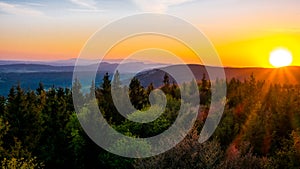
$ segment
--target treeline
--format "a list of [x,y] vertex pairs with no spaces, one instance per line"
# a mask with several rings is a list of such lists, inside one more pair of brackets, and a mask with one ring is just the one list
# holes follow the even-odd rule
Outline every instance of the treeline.
[[[128,87],[121,84],[118,72],[111,82],[109,74],[105,75],[100,86],[92,85],[89,93],[85,94],[80,91],[82,87],[79,81],[75,80],[72,91],[67,88],[52,88],[45,90],[41,82],[39,88],[34,91],[23,90],[20,85],[11,88],[8,97],[0,96],[0,159],[2,168],[300,168],[300,85],[270,85],[256,80],[253,75],[244,81],[233,79],[227,82],[217,81],[212,83],[203,76],[203,79],[196,83],[191,82],[180,85],[170,82],[169,74],[162,77],[163,84],[160,88],[166,95],[167,103],[164,113],[156,120],[150,123],[143,124],[130,121],[119,114],[110,92],[113,86],[129,92],[130,101],[137,110],[148,110],[150,105],[149,94],[155,89],[151,83],[148,87],[143,87],[138,79],[134,78]],[[199,92],[200,102],[199,116],[193,128],[184,140],[172,149],[160,155],[144,159],[133,159],[121,157],[107,152],[94,143],[83,131],[75,113],[72,96],[72,92],[76,92],[86,103],[95,96],[100,110],[105,118],[116,130],[130,136],[143,138],[153,136],[163,132],[171,126],[177,117],[182,102],[180,89],[185,88],[192,99],[195,92],[191,89],[196,86]],[[227,83],[227,94],[225,110],[221,122],[211,139],[202,144],[198,143],[199,134],[207,117],[207,113],[210,106],[211,90],[217,90],[218,83]],[[128,117],[147,116],[143,111],[136,111],[132,109],[127,112]],[[147,152],[148,145],[146,143],[141,145]],[[118,98],[120,102],[125,96],[120,94]],[[118,144],[118,146],[112,145],[115,149],[122,145]],[[161,111],[158,107],[152,111]],[[190,100],[184,100],[187,104]]]

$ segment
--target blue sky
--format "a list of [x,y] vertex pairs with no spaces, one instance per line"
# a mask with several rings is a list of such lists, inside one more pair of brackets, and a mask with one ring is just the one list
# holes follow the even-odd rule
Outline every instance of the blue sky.
[[[254,12],[253,10],[263,10],[267,11],[275,10],[279,8],[282,10],[277,12],[280,13],[286,12],[299,14],[298,10],[300,3],[298,0],[222,0],[57,0],[47,1],[29,0],[25,1],[19,0],[0,0],[0,11],[5,13],[20,14],[27,14],[42,13],[49,16],[54,16],[58,13],[68,14],[70,12],[92,12],[96,13],[104,12],[114,14],[114,13],[123,12],[133,13],[138,12],[148,12],[173,13],[179,10],[187,14],[198,12],[200,13],[212,11],[216,14],[227,12],[236,13],[250,10]],[[177,16],[182,14],[177,12]]]
[[29,0],[25,1],[13,0],[2,0],[0,4],[0,10],[8,14],[26,14],[30,15],[30,12],[32,12],[32,15],[39,13],[48,16],[57,16],[57,13],[66,15],[74,12],[89,13],[98,13],[111,11],[111,12],[131,10],[134,10],[135,5],[132,1],[124,0],[108,0],[110,1],[104,0],[97,1],[91,0],[59,0],[45,1]]

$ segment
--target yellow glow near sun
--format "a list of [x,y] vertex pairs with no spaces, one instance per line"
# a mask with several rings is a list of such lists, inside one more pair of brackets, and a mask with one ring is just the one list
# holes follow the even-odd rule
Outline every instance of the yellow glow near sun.
[[274,66],[275,67],[281,67],[288,66],[292,63],[293,59],[291,52],[285,49],[277,49],[273,50],[270,54],[270,56],[269,60],[270,64]]

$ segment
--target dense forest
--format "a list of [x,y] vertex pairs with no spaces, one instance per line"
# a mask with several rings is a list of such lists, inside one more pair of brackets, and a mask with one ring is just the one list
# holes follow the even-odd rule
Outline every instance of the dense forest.
[[[75,80],[72,90],[67,88],[51,88],[46,90],[41,82],[35,91],[23,89],[20,85],[12,86],[7,97],[0,96],[0,160],[2,168],[125,168],[252,168],[300,168],[300,85],[290,85],[266,84],[265,82],[256,80],[254,75],[243,81],[234,78],[225,82],[219,81],[211,82],[204,77],[196,84],[200,94],[200,106],[198,118],[192,129],[183,141],[167,152],[150,158],[138,159],[125,158],[110,153],[102,149],[91,140],[82,129],[73,106],[72,92],[80,92],[81,84]],[[110,93],[112,85],[122,88],[128,88],[131,102],[137,110],[145,110],[150,106],[149,95],[154,89],[152,83],[147,87],[143,87],[138,79],[134,77],[129,86],[122,86],[116,74],[111,81],[110,75],[106,73],[100,86],[91,85],[90,93],[81,94],[82,99],[88,99],[95,94],[99,108],[105,118],[116,130],[130,136],[143,138],[152,136],[162,132],[169,128],[176,118],[181,102],[180,88],[177,84],[170,81],[167,74],[161,78],[164,85],[158,87],[165,93],[167,100],[166,109],[158,119],[148,124],[133,123],[120,115],[115,107]],[[198,142],[199,134],[207,117],[207,113],[210,106],[211,91],[215,89],[213,83],[227,83],[227,93],[225,110],[221,121],[213,135],[208,141],[202,144]],[[144,111],[129,112],[128,116],[137,116]],[[184,87],[189,88],[194,83],[186,83]]]

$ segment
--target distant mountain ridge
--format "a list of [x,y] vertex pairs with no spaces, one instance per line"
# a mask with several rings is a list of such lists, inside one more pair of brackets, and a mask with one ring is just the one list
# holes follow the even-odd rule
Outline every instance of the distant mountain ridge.
[[[23,88],[28,89],[35,90],[38,86],[39,82],[42,82],[44,84],[45,88],[49,88],[53,86],[58,87],[66,87],[70,88],[72,84],[73,73],[74,69],[74,65],[68,66],[61,66],[57,63],[53,63],[53,65],[49,65],[48,66],[49,62],[33,62],[11,61],[0,61],[0,95],[7,96],[9,89],[13,86],[15,86],[19,83]],[[118,60],[115,60],[117,63],[101,62],[99,66],[95,63],[87,65],[78,65],[81,71],[86,71],[97,70],[96,80],[95,81],[98,86],[101,82],[104,74],[108,72],[111,76],[115,70],[119,70],[124,75],[121,80],[128,78],[128,76],[134,73],[149,70],[155,68],[161,67],[166,65],[157,63],[153,63],[133,62],[134,61],[118,64]]]
[[[225,74],[226,76],[226,80],[230,80],[233,78],[243,81],[250,78],[249,77],[253,74],[257,80],[264,81],[267,83],[288,84],[300,84],[300,67],[296,67],[270,68],[258,68],[254,67],[240,68],[224,67],[226,68],[198,65],[194,65],[190,64],[192,65],[187,65],[192,72],[197,80],[199,81],[203,78],[203,74],[205,74],[206,79],[215,80],[215,77],[209,77],[206,69],[212,72],[212,74],[216,73],[220,69],[224,69]],[[184,69],[186,65],[171,65],[173,66],[162,67],[164,68],[150,70],[139,73],[136,77],[140,80],[143,86],[147,86],[151,83],[153,83],[155,87],[161,86],[163,83],[163,78],[166,72],[175,71],[179,72]],[[181,79],[178,80],[184,81],[183,77],[187,75],[181,73]],[[175,80],[170,76],[170,81],[171,83]]]
[[[14,60],[0,60],[0,66],[3,65],[22,64],[35,64],[40,65],[59,66],[76,66],[74,65],[82,66],[86,66],[96,64],[98,63],[98,60],[81,59],[73,58],[72,59],[64,60],[45,61],[32,61]],[[143,61],[131,59],[127,59],[123,61],[122,59],[106,59],[101,61],[109,64],[126,63],[140,63],[154,65],[169,65],[167,64],[159,63],[148,61]]]
[[[217,70],[224,69],[227,81],[233,78],[235,78],[242,81],[249,78],[253,74],[256,79],[265,81],[267,83],[294,84],[300,84],[300,67],[269,68],[238,68],[224,67],[226,68],[189,64],[191,65],[171,65],[171,66],[159,64],[147,64],[140,62],[130,62],[122,64],[102,62],[98,68],[98,72],[95,81],[98,86],[102,81],[103,76],[107,71],[112,76],[116,69],[121,70],[121,79],[124,84],[129,84],[130,80],[129,77],[134,74],[141,82],[144,87],[147,87],[152,82],[156,88],[163,84],[163,78],[166,72],[173,71],[177,72],[179,81],[178,83],[188,80],[192,80],[192,78],[187,76],[184,72],[184,68],[188,67],[199,82],[203,78],[203,74],[205,74],[206,78],[211,78],[213,81],[215,77],[209,77],[206,68],[214,74]],[[53,86],[58,87],[71,87],[73,74],[74,66],[58,66],[38,64],[14,62],[11,64],[13,62],[5,62],[7,65],[0,65],[0,95],[7,95],[11,87],[20,83],[23,88],[35,90],[40,82],[44,83],[45,87],[48,88]],[[96,68],[97,64],[90,65],[81,65],[82,70],[88,70],[92,67]],[[175,80],[170,76],[170,81],[171,83]]]
[[[15,73],[19,72],[22,73],[43,72],[73,72],[75,66],[74,65],[62,66],[58,64],[51,64],[51,65],[44,63],[40,63],[32,62],[24,63],[17,61],[13,62],[9,61],[0,61],[0,72],[3,73]],[[167,65],[160,64],[158,63],[146,64],[142,62],[129,62],[120,64],[116,63],[101,62],[99,65],[94,63],[93,64],[85,65],[80,64],[78,65],[82,70],[91,71],[89,70],[94,69],[96,70],[98,66],[98,71],[102,71],[103,72],[105,71],[110,73],[115,71],[117,69],[121,69],[123,73],[133,73],[138,72],[142,70],[148,70],[154,68],[162,67]]]

